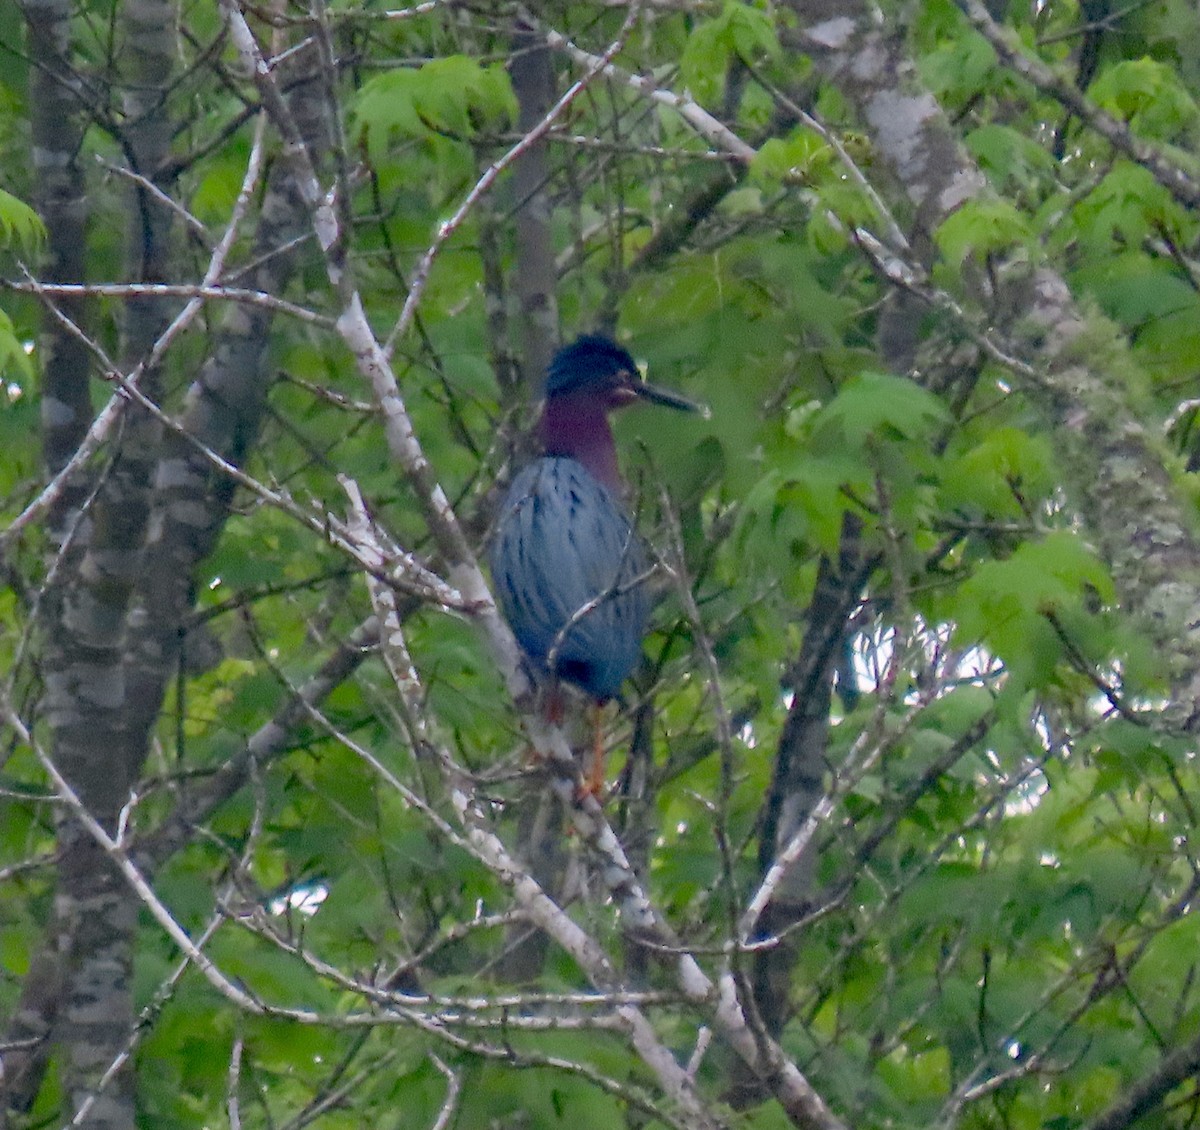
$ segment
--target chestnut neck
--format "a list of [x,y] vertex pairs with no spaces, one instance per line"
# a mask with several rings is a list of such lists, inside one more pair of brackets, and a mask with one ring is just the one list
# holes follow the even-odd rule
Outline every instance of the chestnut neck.
[[547,455],[571,457],[578,461],[598,480],[615,493],[620,493],[620,481],[615,446],[604,401],[591,393],[578,392],[551,396],[545,403],[539,427],[544,450]]

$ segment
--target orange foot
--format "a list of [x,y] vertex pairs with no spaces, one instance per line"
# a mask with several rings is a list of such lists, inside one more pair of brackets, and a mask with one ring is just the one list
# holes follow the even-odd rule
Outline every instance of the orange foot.
[[594,704],[589,708],[592,713],[593,732],[592,753],[590,771],[582,788],[582,793],[593,797],[602,803],[606,794],[605,755],[604,737],[602,726],[602,704]]

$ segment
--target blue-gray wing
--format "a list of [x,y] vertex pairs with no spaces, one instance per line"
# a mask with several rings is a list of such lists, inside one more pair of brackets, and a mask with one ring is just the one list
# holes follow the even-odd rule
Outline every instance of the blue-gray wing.
[[638,660],[650,610],[650,598],[643,578],[647,570],[646,551],[618,500],[575,459],[544,456],[517,474],[502,507],[490,556],[499,603],[521,647],[539,667],[547,670],[552,650],[554,671],[600,700],[612,697]]

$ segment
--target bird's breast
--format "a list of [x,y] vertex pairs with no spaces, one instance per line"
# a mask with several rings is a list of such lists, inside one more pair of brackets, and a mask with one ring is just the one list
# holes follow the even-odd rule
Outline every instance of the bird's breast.
[[502,506],[491,551],[491,565],[500,605],[520,645],[537,666],[561,676],[601,700],[614,696],[638,659],[651,607],[647,587],[648,560],[645,549],[621,503],[574,458],[549,456],[534,461],[516,476]]

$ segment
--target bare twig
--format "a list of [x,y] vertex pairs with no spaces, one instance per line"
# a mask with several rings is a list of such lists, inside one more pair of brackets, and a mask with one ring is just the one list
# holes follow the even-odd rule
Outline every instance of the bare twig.
[[447,1092],[438,1116],[431,1130],[446,1130],[450,1126],[456,1111],[462,1086],[461,1074],[451,1069],[438,1057],[431,1053],[430,1058],[434,1065],[447,1078]]
[[678,94],[662,87],[653,79],[625,71],[610,62],[615,52],[607,52],[601,56],[594,55],[582,49],[558,31],[547,28],[533,17],[527,16],[532,25],[541,27],[547,43],[553,48],[567,54],[578,63],[587,68],[589,76],[600,74],[629,86],[654,102],[670,107],[702,137],[717,149],[747,163],[753,160],[756,150],[688,96]]
[[567,110],[610,65],[612,58],[621,50],[639,15],[639,3],[631,3],[622,26],[605,52],[597,57],[589,57],[585,74],[568,88],[542,119],[500,158],[489,167],[464,198],[452,216],[439,226],[437,234],[417,266],[401,313],[385,344],[384,355],[389,357],[395,342],[407,331],[428,281],[430,271],[437,256],[446,243],[501,174],[546,135]]
[[[119,394],[113,396],[95,418],[87,433],[69,459],[39,494],[0,535],[0,552],[26,526],[43,515],[60,498],[65,487],[92,457],[108,437],[124,412],[125,398]],[[263,165],[263,144],[265,130],[260,121],[256,128],[240,191],[222,237],[211,255],[202,286],[210,286],[221,276],[227,258],[260,178]],[[136,387],[142,375],[157,365],[174,339],[189,325],[201,308],[200,298],[189,295],[188,303],[163,332],[149,353],[124,379],[129,387]],[[62,320],[57,308],[51,305],[52,314]],[[95,344],[85,337],[89,347],[95,350]],[[37,284],[30,280],[36,292]]]
[[[4,280],[0,287],[13,291],[45,296],[118,297],[180,297],[198,303],[205,301],[225,301],[254,306],[287,315],[307,324],[331,329],[335,324],[334,319],[297,304],[261,291],[203,283],[197,284],[116,283],[110,284],[69,284],[28,281]],[[167,343],[174,339],[178,332],[173,323]],[[143,362],[138,369],[150,368],[149,362]]]
[[1136,136],[1126,124],[1098,107],[1070,81],[1039,60],[1025,53],[1013,33],[995,22],[982,0],[957,0],[959,6],[973,25],[988,41],[1003,61],[1024,78],[1078,117],[1119,151],[1144,168],[1182,204],[1193,210],[1200,204],[1200,183],[1152,144]]

